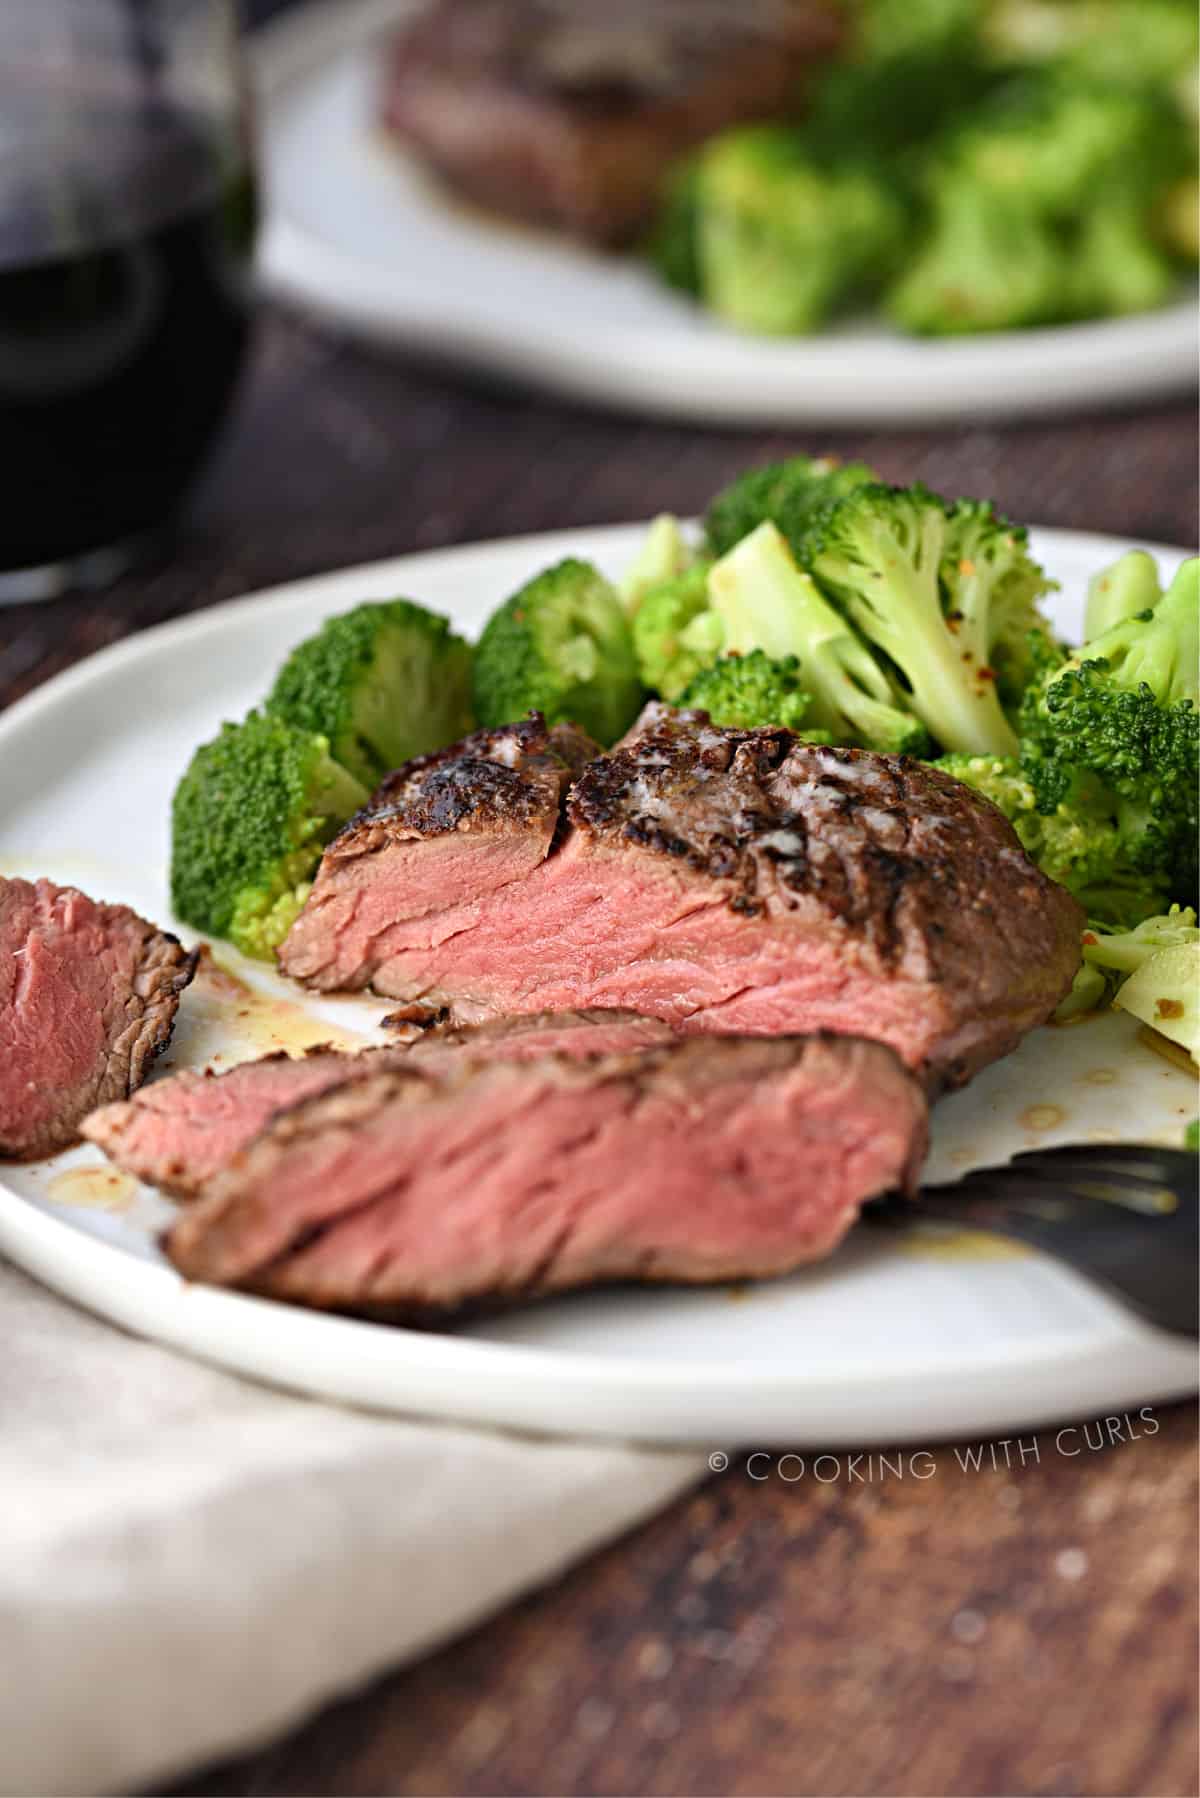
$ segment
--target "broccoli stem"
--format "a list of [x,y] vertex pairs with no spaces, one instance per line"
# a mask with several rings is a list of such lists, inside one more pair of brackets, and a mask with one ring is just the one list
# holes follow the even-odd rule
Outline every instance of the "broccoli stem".
[[864,742],[883,751],[916,753],[924,735],[916,721],[897,705],[897,694],[883,669],[821,593],[811,577],[797,567],[784,537],[773,522],[767,520],[734,546],[709,572],[709,593],[712,605],[725,625],[725,652],[745,655],[759,649],[776,662],[794,654],[800,659],[805,687],[812,692],[811,722],[833,733],[836,741]]
[[1085,639],[1089,641],[1127,619],[1154,607],[1162,596],[1157,564],[1147,551],[1132,550],[1093,576],[1088,585],[1085,618]]

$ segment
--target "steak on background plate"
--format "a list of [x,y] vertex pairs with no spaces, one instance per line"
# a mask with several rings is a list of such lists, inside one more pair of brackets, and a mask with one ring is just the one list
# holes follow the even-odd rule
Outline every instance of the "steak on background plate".
[[283,971],[319,991],[366,988],[470,1022],[511,1013],[617,1007],[659,1018],[682,1032],[771,1035],[831,1030],[885,1041],[936,1087],[961,1084],[1051,1014],[1077,969],[1082,915],[1072,898],[1035,868],[1002,814],[975,792],[918,760],[808,744],[783,729],[731,730],[652,702],[622,745],[573,772],[564,758],[557,780],[546,773],[569,726],[548,732],[540,719],[485,733],[395,772],[326,849],[310,898],[279,952]]
[[241,1063],[220,1074],[185,1070],[147,1085],[130,1099],[103,1106],[84,1121],[81,1132],[123,1170],[180,1198],[190,1198],[256,1136],[274,1114],[364,1075],[463,1055],[521,1060],[552,1052],[576,1057],[640,1049],[673,1037],[669,1025],[627,1013],[597,1012],[516,1018],[468,1029],[431,1029],[408,1044],[369,1047],[356,1053],[318,1046],[295,1058],[283,1052]]
[[665,173],[680,154],[731,124],[790,114],[804,93],[807,77],[841,45],[847,22],[841,6],[825,0],[607,0],[442,0],[396,30],[388,47],[379,105],[382,124],[462,195],[485,208],[604,244],[627,243],[651,221]]
[[142,1083],[154,1058],[169,1044],[180,994],[192,978],[197,957],[125,905],[97,903],[73,887],[0,877],[0,1156],[30,1159],[51,1154],[76,1140],[81,1120],[97,1105],[124,1098]]
[[888,1048],[846,1037],[685,1039],[630,1055],[577,1059],[552,1054],[521,1062],[474,1057],[468,1050],[361,1077],[278,1113],[181,1214],[164,1242],[171,1261],[189,1279],[239,1287],[292,1302],[370,1314],[421,1317],[480,1301],[507,1301],[616,1280],[698,1282],[779,1274],[829,1253],[869,1198],[914,1184],[927,1142],[927,1104],[920,1085]]

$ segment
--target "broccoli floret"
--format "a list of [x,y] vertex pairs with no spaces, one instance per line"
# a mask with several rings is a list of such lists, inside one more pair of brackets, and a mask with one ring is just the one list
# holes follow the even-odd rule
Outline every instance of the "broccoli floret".
[[1179,274],[1166,250],[1154,239],[1154,221],[1144,195],[1137,191],[1121,194],[1110,190],[1081,216],[1071,248],[1071,311],[1078,317],[1123,316],[1151,310],[1167,301],[1178,286]]
[[758,649],[775,661],[796,654],[803,668],[805,685],[812,695],[810,717],[815,728],[829,732],[836,743],[865,746],[886,753],[923,754],[929,747],[927,733],[905,706],[888,675],[843,618],[826,601],[810,576],[799,569],[778,527],[768,519],[713,566],[708,583],[713,609],[723,622],[726,649],[746,657]]
[[724,646],[724,629],[721,619],[711,608],[708,589],[710,562],[705,560],[644,593],[632,624],[633,645],[640,675],[645,685],[673,703],[696,675],[717,657]]
[[1053,62],[1104,80],[1125,84],[1166,84],[1196,59],[1200,43],[1196,9],[1191,0],[992,0],[983,24],[983,42],[992,55],[1010,62]]
[[747,729],[765,726],[781,726],[796,732],[808,741],[829,742],[829,732],[809,728],[806,721],[812,706],[812,697],[802,686],[798,659],[792,656],[776,661],[758,650],[746,655],[727,655],[695,677],[679,698],[680,707],[705,710],[713,723],[721,727]]
[[885,278],[904,243],[908,218],[906,204],[877,170],[863,166],[826,166],[807,152],[801,135],[785,126],[761,125],[726,132],[711,140],[702,153],[699,173],[697,249],[702,296],[714,312],[742,330],[766,334],[802,334],[820,326],[834,307]]
[[1197,885],[1198,785],[1200,781],[1200,713],[1197,709],[1197,664],[1200,657],[1200,563],[1194,559],[1182,566],[1167,592],[1152,610],[1120,621],[1030,688],[1021,707],[1021,763],[1041,809],[1048,814],[1083,790],[1114,818],[1128,864],[1165,888],[1167,899],[1189,902]]
[[1158,569],[1153,557],[1143,550],[1133,550],[1126,553],[1110,566],[1093,576],[1088,585],[1084,629],[1086,639],[1090,640],[1129,618],[1153,608],[1162,596]]
[[705,537],[712,556],[722,556],[767,519],[777,526],[794,552],[800,554],[813,520],[830,502],[879,479],[876,472],[861,462],[841,463],[836,458],[796,456],[781,462],[747,470],[717,494],[710,503],[705,518]]
[[1148,958],[1121,986],[1114,1001],[1116,1007],[1127,1011],[1153,1029],[1185,1049],[1196,1063],[1200,1063],[1200,943],[1192,943],[1162,949]]
[[681,531],[678,519],[670,514],[660,514],[653,519],[634,560],[619,583],[619,592],[628,612],[633,616],[647,591],[672,579],[685,571],[695,558]]
[[612,744],[633,721],[643,698],[628,622],[617,593],[590,563],[568,558],[532,579],[491,616],[479,640],[474,659],[475,710],[482,725],[495,727],[522,717],[532,708],[541,711],[549,722],[572,721],[604,745]]
[[698,159],[691,157],[678,164],[668,174],[662,188],[657,216],[645,247],[646,257],[662,279],[679,292],[695,297],[701,293],[701,276],[697,247],[699,207],[700,169]]
[[920,485],[901,489],[877,485],[859,489],[832,507],[811,529],[808,562],[813,576],[869,643],[897,667],[909,707],[947,752],[1005,755],[1016,753],[1017,740],[1000,704],[992,654],[997,645],[1014,654],[1013,620],[1023,615],[1034,592],[1047,584],[1027,555],[1023,535],[983,502],[961,501],[952,506]]
[[951,47],[959,51],[973,43],[986,7],[986,0],[866,0],[861,9],[859,37],[862,51],[870,58],[882,58],[910,52]]
[[389,602],[367,603],[328,619],[319,631],[296,648],[281,668],[265,708],[287,723],[328,738],[334,757],[368,788],[406,760],[457,740],[472,728],[470,645],[452,632],[446,619],[409,600],[397,599]]
[[1049,878],[1068,888],[1092,919],[1103,920],[1108,927],[1126,928],[1166,908],[1169,898],[1168,884],[1133,865],[1111,805],[1099,788],[1093,796],[1081,788],[1047,814],[1040,810],[1035,792],[1016,757],[949,755],[932,764],[983,794],[1007,816],[1028,855]]
[[939,178],[932,188],[932,220],[929,233],[901,275],[884,296],[885,311],[900,327],[917,335],[961,335],[1021,328],[1053,322],[1064,314],[1064,294],[1071,274],[1053,229],[1019,198],[990,191],[959,175]]
[[951,616],[960,612],[966,619],[986,619],[987,662],[994,672],[1000,701],[1006,707],[1016,707],[1036,670],[1054,646],[1048,622],[1037,602],[1057,586],[1028,552],[1028,533],[997,514],[991,502],[962,498],[948,509],[946,548],[940,573],[943,592],[953,596]]
[[274,716],[252,712],[241,725],[226,723],[213,741],[198,748],[175,791],[172,814],[171,896],[176,916],[194,927],[231,940],[246,954],[268,960],[303,906],[322,848],[342,823],[366,802],[369,790],[331,758],[327,738],[297,728]]
[[1151,226],[1156,238],[1174,259],[1183,264],[1194,265],[1200,257],[1200,177],[1191,174],[1171,183],[1158,198],[1151,219]]

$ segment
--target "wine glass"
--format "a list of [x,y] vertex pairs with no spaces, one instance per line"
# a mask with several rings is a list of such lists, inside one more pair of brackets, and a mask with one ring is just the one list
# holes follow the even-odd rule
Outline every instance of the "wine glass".
[[155,542],[178,508],[227,411],[248,338],[255,203],[247,114],[232,0],[9,0],[0,17],[0,602],[43,598],[112,580]]

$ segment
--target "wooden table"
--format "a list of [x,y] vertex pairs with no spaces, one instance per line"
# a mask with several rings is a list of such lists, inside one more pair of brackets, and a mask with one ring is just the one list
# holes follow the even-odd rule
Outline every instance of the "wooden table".
[[[1195,1794],[1196,1434],[1192,1407],[1161,1410],[1101,1449],[1043,1430],[1022,1464],[964,1472],[951,1448],[935,1446],[932,1478],[853,1478],[844,1456],[838,1478],[750,1478],[740,1460],[664,1516],[456,1646],[329,1711],[280,1745],[179,1787],[179,1793],[642,1794]],[[0,613],[0,705],[127,632],[256,587],[398,552],[517,532],[694,510],[744,463],[802,448],[865,456],[892,479],[920,478],[943,491],[993,495],[1014,518],[1184,543],[1196,535],[1196,430],[1190,406],[998,431],[734,434],[646,424],[474,386],[385,359],[278,317],[267,317],[232,427],[168,558],[100,595]]]

